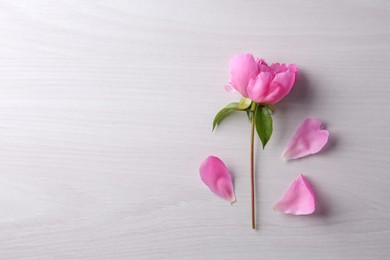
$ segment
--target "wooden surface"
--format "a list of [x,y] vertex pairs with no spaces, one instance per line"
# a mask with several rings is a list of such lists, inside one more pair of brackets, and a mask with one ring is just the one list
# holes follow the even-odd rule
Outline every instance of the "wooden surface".
[[[11,1],[0,1],[0,259],[280,259],[389,259],[390,231],[390,154],[389,121],[390,75],[390,7],[388,1],[86,1]],[[257,221],[260,228],[255,232],[250,229],[249,127],[245,114],[236,114],[224,121],[215,133],[211,133],[211,122],[216,112],[228,102],[238,100],[239,96],[224,92],[223,85],[228,81],[228,61],[236,52],[250,52],[271,62],[279,61],[299,64],[299,79],[290,96],[276,106],[273,137],[264,152],[256,142],[257,200]],[[325,150],[318,155],[287,163],[280,160],[280,154],[299,123],[309,115],[324,120],[331,134],[331,139]],[[317,213],[311,216],[287,216],[273,212],[272,207],[299,173],[304,173],[311,182],[317,194]],[[199,163],[210,154],[221,157],[233,172],[237,202],[231,205],[216,197],[202,183],[198,175]]]

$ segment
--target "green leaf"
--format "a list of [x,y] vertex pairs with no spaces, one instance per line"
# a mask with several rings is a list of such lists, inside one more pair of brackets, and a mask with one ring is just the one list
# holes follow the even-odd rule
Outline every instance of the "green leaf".
[[246,110],[247,115],[250,123],[252,122],[252,118],[253,114],[250,107],[249,106]]
[[238,108],[238,109],[243,110],[247,109],[252,103],[252,102],[253,101],[248,98],[242,98],[239,103]]
[[257,106],[255,113],[255,118],[256,130],[261,141],[264,149],[272,134],[273,129],[272,120],[268,107],[264,106]]
[[218,112],[215,117],[213,122],[213,126],[212,130],[213,132],[215,128],[231,111],[238,110],[239,110],[239,103],[237,102],[234,102],[230,103]]

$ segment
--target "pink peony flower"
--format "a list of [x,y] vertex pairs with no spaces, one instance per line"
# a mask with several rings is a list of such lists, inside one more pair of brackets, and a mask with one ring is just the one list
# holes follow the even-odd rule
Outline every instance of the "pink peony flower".
[[295,82],[298,70],[297,65],[293,64],[288,65],[284,64],[275,63],[270,66],[262,59],[255,59],[252,54],[236,54],[230,61],[230,80],[229,85],[225,88],[228,90],[229,86],[240,92],[243,97],[250,98],[253,102],[262,103],[274,104],[278,102],[288,94],[292,88]]

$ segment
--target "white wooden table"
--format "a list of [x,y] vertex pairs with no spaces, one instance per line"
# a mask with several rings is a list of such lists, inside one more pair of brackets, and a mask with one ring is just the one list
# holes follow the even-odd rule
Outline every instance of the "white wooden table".
[[[0,1],[0,259],[280,259],[390,259],[390,140],[389,133],[390,65],[390,6],[388,1],[75,1]],[[222,86],[228,81],[228,60],[237,52],[250,52],[271,62],[298,63],[300,70],[299,79],[290,96],[276,106],[273,137],[264,152],[257,142],[257,232],[250,229],[249,135],[250,127],[244,114],[236,114],[224,121],[215,133],[211,133],[211,122],[216,112],[228,102],[238,100],[238,96],[225,92]],[[309,115],[324,120],[332,135],[325,152],[286,164],[279,155],[299,123]],[[273,212],[272,207],[299,173],[304,173],[312,183],[318,198],[316,214],[311,216],[287,216]],[[210,154],[220,156],[233,172],[237,202],[231,206],[208,191],[198,176],[199,163]]]

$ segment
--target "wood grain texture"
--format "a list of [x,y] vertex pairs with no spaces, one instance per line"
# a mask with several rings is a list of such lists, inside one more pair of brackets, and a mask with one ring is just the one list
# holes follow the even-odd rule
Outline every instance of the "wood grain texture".
[[[390,231],[390,162],[389,109],[390,7],[387,1],[93,1],[0,1],[0,259],[301,259],[389,259]],[[298,82],[289,97],[277,105],[274,117],[274,133],[265,152],[256,143],[257,199],[257,221],[260,229],[255,233],[250,229],[249,125],[244,115],[236,114],[224,121],[212,135],[211,128],[213,116],[226,103],[237,100],[238,96],[225,92],[223,86],[228,78],[228,59],[237,52],[251,52],[270,61],[295,62],[301,67]],[[299,123],[309,115],[325,121],[331,134],[330,143],[322,154],[287,163],[280,160],[281,151]],[[317,192],[318,206],[316,215],[303,217],[284,216],[272,211],[272,207],[298,173],[305,173]],[[234,174],[237,202],[231,206],[211,194],[198,177],[199,163],[210,154],[221,156]]]

